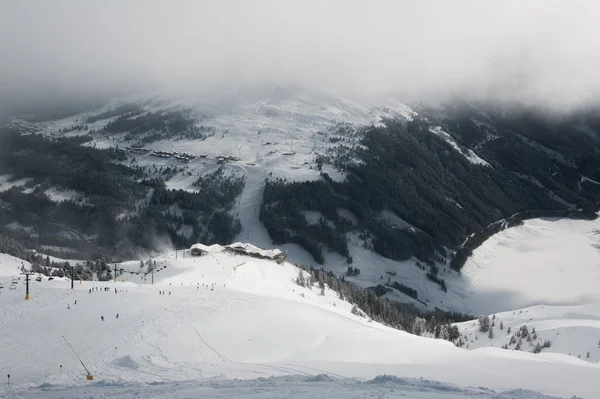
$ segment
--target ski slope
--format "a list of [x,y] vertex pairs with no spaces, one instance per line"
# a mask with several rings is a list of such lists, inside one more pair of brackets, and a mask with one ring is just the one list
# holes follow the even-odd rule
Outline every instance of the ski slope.
[[[168,253],[155,258],[159,271],[154,273],[154,284],[126,271],[117,282],[77,282],[72,291],[68,280],[33,282],[30,301],[24,301],[24,286],[19,282],[16,290],[2,289],[0,296],[0,369],[11,374],[11,386],[1,385],[0,397],[25,398],[102,397],[235,397],[248,396],[262,398],[287,397],[329,397],[326,392],[337,392],[338,396],[360,397],[359,393],[420,398],[453,398],[475,396],[482,398],[512,397],[509,391],[530,390],[541,394],[518,391],[522,398],[542,398],[546,395],[594,397],[598,369],[595,364],[548,352],[536,355],[521,352],[514,354],[490,347],[469,351],[455,347],[450,342],[420,337],[386,327],[351,312],[352,305],[338,299],[336,294],[328,289],[323,297],[318,290],[300,287],[293,282],[299,272],[296,266],[217,251],[201,258]],[[5,255],[0,264],[0,283],[8,285],[19,262]],[[82,367],[63,339],[68,339],[94,377],[94,381],[87,381]],[[538,378],[543,375],[561,375],[567,380]],[[126,262],[122,268],[134,271],[136,262]],[[484,387],[506,393],[502,396],[476,387]],[[396,377],[375,378],[383,374]]]

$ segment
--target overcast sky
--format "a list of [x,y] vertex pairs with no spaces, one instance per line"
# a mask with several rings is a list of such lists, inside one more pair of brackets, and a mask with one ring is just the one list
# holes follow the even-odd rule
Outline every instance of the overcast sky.
[[278,84],[294,81],[306,86],[365,96],[392,91],[406,95],[448,93],[458,90],[473,96],[517,100],[557,106],[574,106],[591,102],[600,91],[600,1],[506,0],[439,0],[380,0],[271,0],[160,1],[92,0],[54,1],[0,0],[0,83],[13,98],[33,97],[60,89],[61,97],[76,92],[97,91],[137,80],[172,87],[201,88],[215,83],[264,82]]

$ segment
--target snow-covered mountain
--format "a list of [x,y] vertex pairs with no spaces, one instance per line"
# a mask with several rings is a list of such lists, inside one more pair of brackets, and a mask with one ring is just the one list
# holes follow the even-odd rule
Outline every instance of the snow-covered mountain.
[[[24,286],[19,280],[15,289],[6,289],[18,275],[21,260],[4,255],[0,260],[0,281],[4,286],[0,295],[0,345],[2,349],[0,368],[11,375],[11,384],[1,386],[0,395],[11,398],[106,397],[130,398],[140,395],[153,398],[211,395],[271,397],[321,395],[360,397],[377,392],[387,397],[438,398],[480,397],[485,398],[545,398],[549,395],[595,397],[597,365],[571,357],[552,353],[533,354],[492,348],[465,351],[445,341],[420,337],[386,327],[352,311],[352,304],[339,299],[327,286],[324,292],[299,286],[295,281],[301,271],[293,265],[231,253],[216,246],[205,256],[193,257],[188,253],[166,253],[155,258],[157,266],[153,284],[135,273],[140,265],[130,262],[119,266],[125,270],[117,282],[77,281],[72,291],[68,280],[62,278],[31,283],[31,300],[24,301]],[[68,339],[95,380],[86,381],[86,372],[62,337]],[[562,378],[536,378],[542,375]],[[399,377],[377,377],[385,374]]]
[[[497,309],[477,308],[481,298],[469,300],[476,276],[467,281],[449,266],[461,244],[489,224],[524,210],[550,212],[582,209],[593,212],[599,197],[594,157],[566,146],[558,147],[556,137],[549,139],[532,134],[527,124],[500,118],[490,110],[444,106],[411,108],[393,97],[357,101],[339,96],[280,87],[182,99],[162,94],[118,98],[103,106],[60,119],[33,123],[34,117],[14,119],[11,127],[23,134],[40,133],[54,142],[8,140],[5,144],[7,164],[0,167],[0,212],[6,222],[1,228],[39,250],[67,257],[78,253],[94,259],[116,252],[126,258],[174,246],[182,249],[197,241],[214,242],[248,241],[262,247],[278,246],[293,262],[322,267],[365,288],[386,285],[386,297],[426,309],[441,308],[486,314]],[[54,173],[46,165],[54,163],[61,171]],[[515,304],[514,308],[528,306],[532,302]],[[409,287],[404,293],[394,283]],[[349,273],[349,266],[361,271]]]

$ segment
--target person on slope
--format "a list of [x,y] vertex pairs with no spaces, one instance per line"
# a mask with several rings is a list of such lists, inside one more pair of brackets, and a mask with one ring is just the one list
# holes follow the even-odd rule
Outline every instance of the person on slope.
[[104,321],[104,317],[102,316],[101,315],[101,320]]

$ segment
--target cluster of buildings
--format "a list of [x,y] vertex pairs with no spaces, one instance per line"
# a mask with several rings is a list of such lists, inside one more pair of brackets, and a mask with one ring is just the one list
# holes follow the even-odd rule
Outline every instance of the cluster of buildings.
[[130,147],[124,147],[124,150],[128,152],[133,153],[144,155],[148,153],[150,150],[137,146],[132,146]]
[[150,154],[153,156],[165,158],[173,158],[178,159],[184,161],[189,161],[195,158],[195,156],[191,154],[187,153],[179,153],[175,151],[154,151]]
[[269,250],[265,250],[248,243],[234,243],[229,245],[223,246],[216,244],[209,246],[202,244],[194,244],[189,251],[192,256],[202,256],[217,252],[228,252],[240,255],[248,256],[260,259],[264,259],[274,261],[279,264],[284,263],[287,257],[287,255],[283,253],[278,249]]

